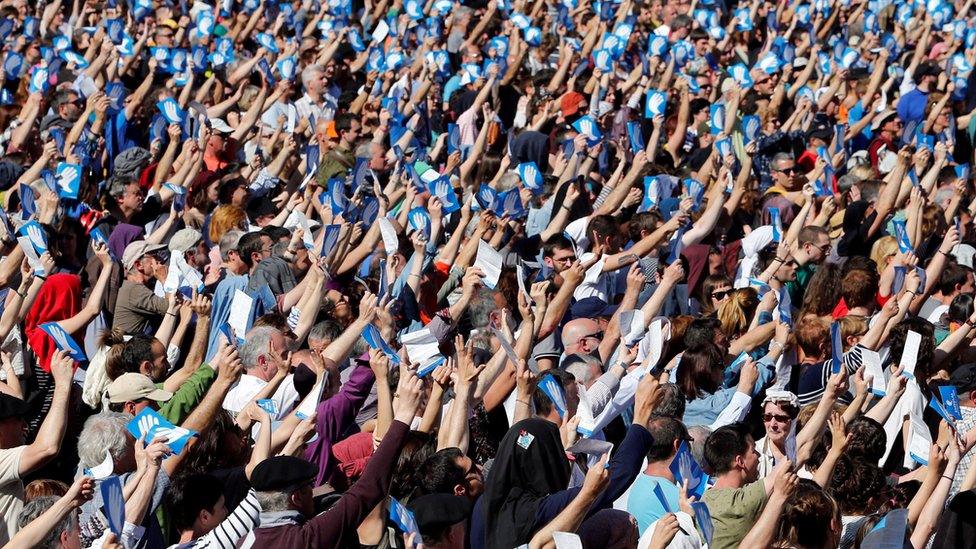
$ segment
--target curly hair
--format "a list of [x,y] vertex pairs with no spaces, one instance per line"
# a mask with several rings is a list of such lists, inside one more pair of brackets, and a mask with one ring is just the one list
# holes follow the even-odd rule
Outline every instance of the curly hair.
[[829,487],[829,492],[839,504],[842,513],[846,516],[861,516],[873,513],[884,499],[888,492],[885,476],[881,468],[860,458],[842,455],[836,463]]
[[796,549],[816,549],[836,546],[838,530],[841,523],[840,507],[833,497],[811,480],[801,479],[792,495],[788,499],[783,510],[774,547],[788,547]]

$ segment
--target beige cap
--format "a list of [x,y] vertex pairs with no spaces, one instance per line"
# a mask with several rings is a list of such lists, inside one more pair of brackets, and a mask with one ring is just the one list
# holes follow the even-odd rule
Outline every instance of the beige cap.
[[139,240],[131,243],[125,248],[122,258],[122,263],[126,273],[134,266],[135,262],[150,253],[161,250],[166,249],[167,245],[157,244],[150,244],[143,240]]
[[173,395],[172,393],[161,389],[157,389],[151,379],[143,374],[135,373],[125,373],[110,384],[107,390],[110,403],[115,404],[146,399],[162,402],[168,401]]

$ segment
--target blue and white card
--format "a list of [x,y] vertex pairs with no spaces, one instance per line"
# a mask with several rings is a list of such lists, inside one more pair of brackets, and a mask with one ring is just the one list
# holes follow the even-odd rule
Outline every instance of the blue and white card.
[[33,188],[24,182],[19,185],[19,194],[21,203],[22,219],[28,219],[34,216],[36,209],[35,194]]
[[711,546],[714,533],[714,526],[706,503],[699,501],[691,503],[694,514],[695,521],[699,529],[700,529],[707,544]]
[[645,106],[645,118],[651,118],[664,115],[667,102],[667,95],[663,92],[656,90],[648,90]]
[[693,496],[700,500],[708,484],[709,477],[697,462],[692,455],[687,441],[682,441],[681,445],[675,455],[669,468],[674,476],[676,483],[680,488],[687,479],[688,483],[688,496]]
[[631,147],[632,153],[636,154],[646,148],[642,131],[641,125],[639,121],[631,121],[627,123],[627,128],[628,136]]
[[39,256],[48,251],[49,248],[46,233],[40,223],[35,220],[31,220],[20,227],[18,234],[29,239],[36,254]]
[[330,224],[323,229],[324,233],[323,238],[322,245],[320,253],[320,257],[326,257],[334,250],[339,239],[341,229],[341,225],[335,224]]
[[157,103],[157,107],[165,119],[170,124],[181,124],[185,114],[176,101],[172,97],[167,97]]
[[402,504],[395,498],[391,497],[390,500],[389,514],[390,518],[400,531],[408,535],[413,534],[415,540],[423,540],[418,525],[413,513]]
[[102,508],[110,530],[114,533],[117,539],[122,539],[122,534],[125,521],[125,501],[121,479],[117,476],[111,476],[102,480],[99,487],[102,500]]
[[475,195],[475,203],[483,210],[493,210],[497,201],[498,194],[496,190],[485,183],[482,183],[478,191]]
[[279,410],[279,406],[276,400],[270,399],[260,399],[255,402],[259,407],[265,411],[272,417],[277,417]]
[[581,134],[587,137],[587,142],[588,146],[593,146],[600,142],[602,138],[602,134],[599,129],[596,121],[591,116],[587,115],[579,118],[571,125],[575,130]]
[[563,388],[559,382],[550,374],[545,374],[538,383],[539,388],[549,399],[553,404],[556,409],[558,414],[561,418],[565,417],[568,411],[567,403]]
[[399,365],[401,361],[397,354],[383,338],[379,331],[374,325],[370,324],[363,330],[362,337],[371,348],[381,350],[390,360],[392,364]]
[[458,197],[452,185],[448,176],[441,176],[429,185],[430,192],[439,199],[443,207],[443,213],[447,214],[455,212],[461,209]]
[[779,301],[778,305],[779,321],[787,324],[792,325],[792,304],[790,295],[785,286],[783,286],[778,292]]
[[55,175],[58,195],[62,198],[78,199],[80,190],[82,175],[82,166],[77,164],[62,162],[57,165]]
[[906,253],[913,252],[913,248],[907,234],[906,226],[904,220],[892,220],[892,223],[900,253]]
[[72,359],[79,362],[86,361],[87,357],[82,349],[69,333],[56,322],[49,322],[40,325],[40,328],[50,336],[54,341],[59,350],[63,351]]
[[191,438],[197,435],[197,432],[177,426],[159,424],[151,427],[147,433],[146,442],[148,443],[157,438],[162,438],[164,442],[172,451],[174,455],[181,453]]
[[431,228],[431,219],[426,209],[421,206],[419,206],[412,209],[408,212],[408,224],[411,229],[423,232],[428,237],[430,236]]
[[710,133],[713,135],[718,135],[724,131],[726,113],[725,106],[720,104],[711,104],[709,111],[709,119]]
[[938,388],[941,401],[943,406],[953,420],[963,420],[957,388],[952,385],[941,385]]
[[842,337],[841,326],[839,322],[833,321],[830,327],[832,356],[831,373],[836,374],[840,373],[843,363],[843,341]]
[[543,183],[543,177],[536,163],[532,161],[518,164],[517,171],[519,176],[524,185],[536,194],[542,191]]
[[742,118],[743,140],[745,145],[756,141],[760,135],[761,121],[758,115],[747,115]]

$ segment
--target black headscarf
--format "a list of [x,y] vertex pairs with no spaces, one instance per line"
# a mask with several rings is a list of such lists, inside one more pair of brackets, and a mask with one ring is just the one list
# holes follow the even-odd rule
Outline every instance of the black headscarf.
[[945,547],[968,548],[976,547],[976,515],[972,512],[976,504],[976,491],[970,490],[957,494],[950,502],[942,516],[934,540],[933,547]]
[[486,529],[486,549],[510,549],[528,542],[533,534],[536,513],[540,503],[546,496],[567,488],[570,477],[570,465],[565,455],[557,426],[546,420],[531,418],[519,422],[512,426],[501,441],[487,481],[485,493]]

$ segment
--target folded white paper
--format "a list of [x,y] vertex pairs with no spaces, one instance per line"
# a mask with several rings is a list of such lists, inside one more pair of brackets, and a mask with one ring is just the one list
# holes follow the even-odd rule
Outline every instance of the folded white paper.
[[233,330],[238,340],[244,339],[247,331],[254,300],[244,292],[240,290],[236,290],[230,306],[229,315],[227,321]]
[[480,268],[484,273],[483,282],[487,288],[494,290],[499,279],[503,263],[503,256],[482,239],[479,243],[478,251],[474,266]]
[[385,217],[380,216],[377,219],[386,254],[390,256],[397,252],[399,245],[396,231],[390,220]]
[[919,333],[910,330],[906,335],[903,351],[900,361],[900,365],[904,367],[903,373],[910,378],[915,378],[914,373],[922,337]]
[[877,396],[884,396],[886,393],[886,388],[887,382],[880,355],[875,351],[867,349],[862,349],[862,363],[865,368],[864,373],[865,378],[872,377],[870,391]]

